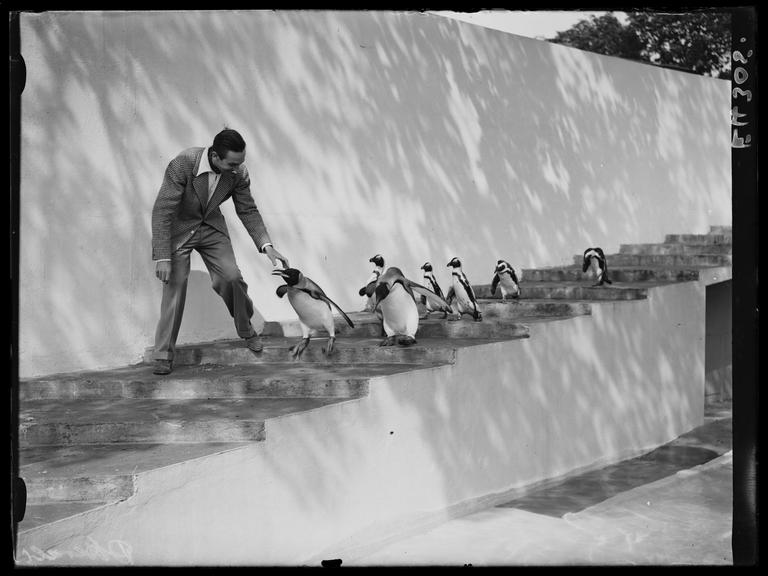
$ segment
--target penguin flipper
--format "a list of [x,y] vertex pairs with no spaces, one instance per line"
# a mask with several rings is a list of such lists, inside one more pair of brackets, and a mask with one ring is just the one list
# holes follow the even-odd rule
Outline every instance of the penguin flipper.
[[409,286],[411,290],[425,298],[439,309],[451,308],[449,304],[446,300],[435,293],[431,290],[415,282],[410,281]]
[[375,281],[371,281],[373,282],[368,283],[364,289],[364,294],[369,297],[371,297],[374,293],[376,288],[377,282]]
[[500,281],[500,278],[497,272],[493,277],[490,290],[491,294],[491,295],[495,295],[495,292],[498,285]]
[[466,292],[473,304],[477,304],[477,300],[473,289],[469,281],[465,276],[459,279]]
[[338,305],[329,298],[323,294],[322,300],[330,305],[331,305],[337,309],[350,327],[354,328],[355,326],[351,319],[348,316]]
[[366,290],[367,286],[363,286],[359,291],[358,293],[361,297],[366,295]]
[[287,292],[290,286],[286,285],[280,285],[276,290],[276,294],[279,298],[283,298]]
[[445,299],[445,297],[439,285],[436,281],[431,279],[430,282],[432,291],[440,297],[444,299]]
[[448,293],[445,298],[445,300],[450,304],[454,300],[455,296],[455,291],[453,287],[451,287],[448,292]]

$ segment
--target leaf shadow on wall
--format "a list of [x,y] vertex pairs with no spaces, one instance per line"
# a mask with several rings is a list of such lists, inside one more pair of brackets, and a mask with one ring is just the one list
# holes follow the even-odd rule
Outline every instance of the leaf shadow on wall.
[[[35,175],[23,235],[41,253],[41,277],[57,295],[21,312],[41,355],[67,338],[83,343],[82,362],[90,361],[87,344],[107,338],[118,348],[151,341],[161,292],[149,261],[151,207],[167,160],[182,148],[204,144],[225,124],[240,129],[247,140],[253,193],[279,248],[347,310],[362,305],[356,291],[369,273],[369,257],[380,252],[414,278],[424,260],[434,261],[442,285],[448,275],[440,265],[459,255],[474,283],[488,283],[498,257],[523,267],[567,262],[586,245],[603,245],[606,251],[660,229],[674,230],[681,216],[647,201],[644,194],[679,194],[680,212],[697,205],[697,195],[721,180],[716,169],[700,171],[684,161],[691,148],[712,146],[728,128],[694,124],[684,114],[696,100],[676,74],[583,53],[429,15],[381,12],[217,13],[66,15],[60,26],[38,32],[49,84],[37,86],[41,121],[27,132],[28,150],[54,150],[52,162]],[[569,431],[547,416],[561,399],[541,377],[550,362],[560,362],[560,378],[579,400],[578,388],[584,386],[595,399],[615,397],[622,417],[635,418],[635,430],[647,430],[654,421],[632,411],[632,395],[654,394],[704,359],[658,355],[635,326],[606,324],[603,328],[638,354],[613,365],[622,384],[607,390],[579,379],[606,369],[595,350],[553,359],[531,354],[524,382],[508,370],[501,385],[509,394],[474,430],[488,460],[505,459],[512,470],[521,462],[509,460],[507,441],[546,434],[554,454]],[[406,407],[423,415],[422,442],[428,443],[445,482],[444,500],[452,503],[460,494],[455,480],[479,462],[461,449],[461,427],[477,425],[471,412],[438,411],[440,387],[431,398]],[[225,210],[238,259],[260,317],[291,313],[276,297],[263,256],[252,256],[252,244],[229,207]],[[306,438],[307,469],[321,469],[326,450],[342,450],[343,466],[315,479],[318,493],[342,490],[349,472],[366,460],[366,446],[347,441],[340,426]],[[223,308],[202,271],[190,281],[190,303],[212,315]],[[303,473],[275,460],[274,471],[308,510],[324,505],[302,491]],[[617,444],[605,434],[613,425],[588,418],[589,405],[576,404],[584,413],[585,435],[609,450]],[[521,413],[514,400],[523,385],[539,409]],[[665,405],[671,420],[690,408],[683,398],[679,406]],[[718,93],[705,91],[704,105],[716,110]],[[689,336],[672,334],[669,350]],[[590,453],[573,437],[571,451]],[[95,136],[92,143],[72,139],[82,134]],[[643,387],[649,373],[661,384]],[[182,330],[194,319],[189,305]]]

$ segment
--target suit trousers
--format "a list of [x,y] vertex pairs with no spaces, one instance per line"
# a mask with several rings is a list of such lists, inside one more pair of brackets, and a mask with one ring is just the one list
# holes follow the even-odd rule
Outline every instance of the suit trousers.
[[247,286],[236,263],[230,239],[220,231],[206,224],[202,224],[181,246],[172,253],[170,278],[163,288],[160,316],[155,335],[154,358],[173,360],[177,338],[181,323],[184,309],[192,250],[197,250],[208,270],[212,280],[212,287],[224,301],[233,319],[238,336],[245,339],[257,334],[250,323],[254,311],[252,302],[247,293]]

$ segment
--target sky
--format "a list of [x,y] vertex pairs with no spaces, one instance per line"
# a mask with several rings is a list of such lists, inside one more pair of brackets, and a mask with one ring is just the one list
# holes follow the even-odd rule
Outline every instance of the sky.
[[[583,11],[527,11],[499,10],[482,10],[477,12],[432,11],[432,13],[458,19],[487,27],[528,37],[541,39],[553,37],[557,32],[567,30],[582,19],[588,19],[591,15],[600,16],[607,12]],[[615,12],[616,17],[623,23],[626,19],[623,12]]]

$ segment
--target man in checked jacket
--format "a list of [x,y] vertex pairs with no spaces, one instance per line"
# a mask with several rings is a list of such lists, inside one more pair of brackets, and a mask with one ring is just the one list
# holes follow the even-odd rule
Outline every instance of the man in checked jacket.
[[210,274],[214,290],[221,296],[233,318],[238,336],[244,339],[248,348],[255,353],[261,352],[264,345],[252,325],[253,305],[247,293],[247,286],[236,263],[225,220],[218,206],[231,197],[237,213],[260,252],[266,254],[275,267],[279,259],[287,269],[289,262],[273,246],[261,215],[250,192],[250,179],[244,164],[246,143],[236,130],[226,129],[215,136],[211,147],[185,149],[169,163],[152,212],[152,249],[157,278],[164,283],[160,316],[155,337],[154,358],[155,362],[154,373],[163,375],[172,373],[175,345],[182,319],[192,250],[198,250]]

